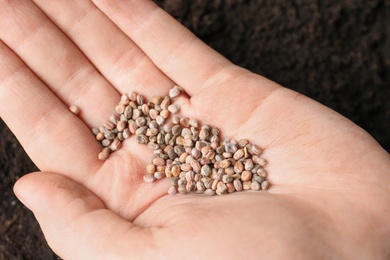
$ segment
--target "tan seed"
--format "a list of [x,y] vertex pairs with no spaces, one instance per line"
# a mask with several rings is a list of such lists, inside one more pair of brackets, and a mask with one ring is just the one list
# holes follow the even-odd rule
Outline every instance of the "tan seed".
[[243,189],[246,190],[250,190],[251,188],[251,181],[246,181],[242,183]]
[[164,163],[166,163],[164,159],[160,157],[155,157],[154,159],[153,157],[152,163],[157,166],[161,166],[166,164]]
[[267,190],[269,188],[270,184],[266,179],[265,181],[261,183],[261,189],[263,190]]
[[178,193],[176,192],[178,192],[176,187],[175,186],[171,186],[168,191],[169,196],[170,195],[174,195]]
[[75,105],[71,105],[69,108],[69,109],[73,114],[78,115],[80,113],[80,109],[76,106]]
[[117,140],[119,139],[114,139],[114,140],[110,146],[110,148],[112,151],[116,151],[119,150],[122,144],[121,141]]
[[215,190],[209,188],[205,190],[204,194],[210,196],[216,195],[215,194]]
[[176,104],[171,104],[173,105],[169,105],[167,109],[169,109],[167,110],[173,114],[175,114],[179,112],[180,108],[180,106]]
[[246,181],[247,181],[251,180],[252,176],[252,173],[249,171],[243,171],[241,175],[241,180],[245,182]]
[[174,98],[178,96],[182,93],[182,89],[178,86],[175,86],[169,90],[169,97]]
[[237,179],[236,178],[233,182],[234,187],[236,191],[241,191],[243,189],[241,181]]
[[259,182],[255,181],[254,180],[251,184],[251,190],[260,190],[261,188],[261,186]]
[[154,173],[156,170],[156,166],[153,164],[148,164],[146,168],[147,174],[154,174]]
[[160,107],[162,107],[160,108],[164,110],[169,109],[167,108],[171,105],[171,101],[169,97],[167,96],[166,96],[161,103]]
[[144,181],[149,183],[153,183],[155,180],[155,179],[154,175],[151,175],[147,174],[149,175],[144,175],[143,178]]

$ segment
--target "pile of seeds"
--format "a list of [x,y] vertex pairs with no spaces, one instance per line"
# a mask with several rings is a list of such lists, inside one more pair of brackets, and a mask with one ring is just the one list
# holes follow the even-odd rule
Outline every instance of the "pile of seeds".
[[220,129],[205,124],[201,126],[197,119],[177,116],[181,107],[173,102],[175,98],[181,94],[182,90],[178,85],[169,90],[169,95],[164,97],[155,96],[148,103],[143,96],[134,92],[122,95],[120,103],[115,108],[116,114],[111,115],[109,120],[105,121],[101,127],[91,129],[97,140],[101,142],[103,148],[98,156],[100,160],[105,160],[109,157],[110,153],[120,149],[122,142],[131,136],[136,134],[136,139],[139,144],[144,144],[153,150],[153,156],[146,168],[146,172],[143,178],[145,182],[150,182],[167,177],[171,179],[171,186],[167,193],[172,194],[179,193],[203,193],[207,195],[221,195],[243,190],[266,190],[269,186],[264,168],[267,162],[261,155],[263,150],[258,146],[250,143],[245,139],[238,140],[230,139],[220,141]]

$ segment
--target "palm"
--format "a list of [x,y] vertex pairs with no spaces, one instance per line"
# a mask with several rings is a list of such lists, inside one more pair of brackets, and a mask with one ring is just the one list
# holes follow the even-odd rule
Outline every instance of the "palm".
[[[390,176],[376,175],[370,182],[362,182],[371,172],[389,164],[389,157],[367,134],[347,120],[315,102],[232,65],[196,40],[176,24],[163,38],[157,32],[165,29],[152,19],[144,21],[138,11],[147,11],[152,8],[147,2],[129,4],[134,10],[129,21],[120,13],[113,19],[134,41],[121,31],[88,1],[69,2],[36,0],[37,5],[53,20],[53,24],[31,3],[8,3],[1,7],[0,37],[40,79],[27,70],[21,70],[25,65],[1,42],[0,78],[4,86],[1,101],[16,101],[1,109],[2,115],[41,170],[60,173],[80,183],[97,195],[108,209],[130,221],[145,226],[166,226],[171,228],[161,232],[180,232],[179,227],[199,219],[208,219],[185,231],[194,233],[207,231],[214,237],[227,235],[220,229],[227,223],[219,222],[220,214],[231,214],[225,221],[231,223],[236,217],[257,224],[250,235],[257,237],[260,231],[267,236],[270,248],[283,231],[286,244],[299,232],[305,233],[309,244],[311,235],[323,234],[324,242],[331,246],[333,231],[343,240],[362,235],[371,236],[368,223],[361,225],[359,221],[348,221],[360,209],[367,209],[372,201],[385,202],[379,193],[387,189],[382,185]],[[264,155],[270,163],[267,169],[272,187],[269,193],[257,193],[243,192],[221,197],[178,196],[170,197],[165,196],[170,183],[164,180],[151,184],[142,182],[142,175],[152,152],[137,144],[133,138],[125,141],[123,148],[103,163],[96,159],[100,148],[90,131],[90,127],[98,125],[111,114],[122,93],[134,90],[149,97],[156,94],[164,96],[175,81],[182,86],[190,96],[180,100],[183,115],[197,118],[222,130],[223,137],[246,138],[266,149]],[[77,104],[82,110],[81,121],[66,110],[70,104]],[[329,218],[335,227],[344,226],[348,234],[336,228],[324,231],[319,230]],[[22,71],[23,78],[28,80],[29,85],[15,77],[18,71]],[[16,12],[13,6],[29,14],[27,19]],[[19,122],[25,122],[32,130],[26,132]],[[312,227],[304,229],[299,227],[311,220]],[[232,232],[241,232],[239,226],[231,224]],[[369,194],[353,202],[359,192]],[[27,111],[23,108],[27,101],[34,109]],[[349,246],[356,246],[361,242],[357,239]],[[227,248],[239,240],[231,240]],[[18,89],[13,91],[10,85],[16,85]],[[106,5],[108,16],[113,15]],[[59,14],[55,10],[59,10],[69,16]],[[134,42],[138,44],[148,56],[144,54]],[[388,215],[379,207],[379,213]],[[265,248],[268,244],[260,237]],[[157,14],[168,21],[166,15]],[[72,24],[76,19],[80,24]],[[298,251],[305,248],[294,248]]]

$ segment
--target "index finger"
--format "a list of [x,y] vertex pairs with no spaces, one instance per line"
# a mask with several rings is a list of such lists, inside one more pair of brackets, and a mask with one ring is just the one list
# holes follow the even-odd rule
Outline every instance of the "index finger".
[[235,66],[226,59],[204,43],[177,21],[151,1],[127,0],[110,1],[108,0],[92,0],[107,16],[141,48],[158,67],[174,81],[184,88],[191,96],[206,88],[214,83],[223,81],[228,79],[238,67]]

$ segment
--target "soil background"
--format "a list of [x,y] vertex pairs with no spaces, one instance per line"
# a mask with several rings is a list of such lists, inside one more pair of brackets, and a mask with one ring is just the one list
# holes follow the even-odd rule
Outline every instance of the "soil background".
[[[208,44],[233,62],[252,71],[263,75],[287,87],[302,93],[332,108],[353,121],[369,132],[388,152],[390,149],[390,0],[227,0],[157,0],[155,1]],[[26,173],[37,170],[7,126],[0,119],[0,259],[58,259],[49,248],[32,213],[19,202],[13,194],[12,187],[16,180]]]

